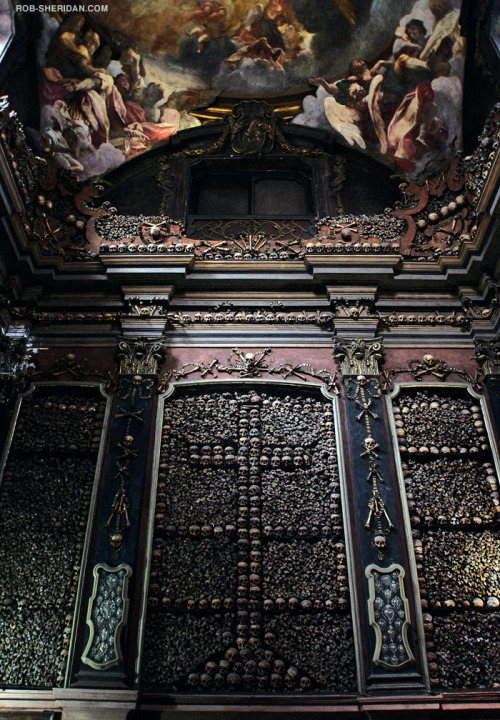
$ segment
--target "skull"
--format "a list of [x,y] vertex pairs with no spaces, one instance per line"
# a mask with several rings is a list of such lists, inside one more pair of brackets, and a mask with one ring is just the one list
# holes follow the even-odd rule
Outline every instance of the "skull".
[[274,661],[274,672],[280,676],[284,675],[285,669],[285,664],[282,660],[278,659]]
[[112,547],[116,550],[120,549],[123,543],[123,536],[120,532],[116,532],[111,535],[110,539],[110,543]]
[[273,601],[270,599],[265,599],[263,605],[264,611],[268,612],[272,610],[274,605]]
[[284,610],[286,606],[286,602],[284,598],[279,597],[279,598],[276,599],[276,605],[279,610]]
[[233,689],[237,688],[241,683],[241,676],[237,673],[232,673],[228,674],[227,679],[228,685]]
[[246,690],[252,690],[254,685],[255,679],[254,675],[246,673],[242,676],[242,680],[243,686]]
[[277,455],[273,455],[273,456],[271,459],[271,466],[274,468],[278,468],[280,465],[280,459]]
[[222,602],[220,599],[216,598],[214,599],[212,599],[211,606],[213,610],[217,610],[221,609],[222,603]]
[[123,439],[123,445],[127,447],[128,447],[132,446],[134,441],[134,437],[130,435],[126,435]]
[[223,535],[224,531],[222,527],[223,526],[215,526],[213,532],[214,530],[214,536],[217,538],[221,538]]
[[255,652],[260,646],[260,641],[258,637],[252,636],[249,640],[249,646],[251,650]]
[[268,660],[262,660],[258,663],[257,670],[258,676],[267,676],[270,672],[271,668],[269,662],[266,661]]
[[310,689],[311,685],[311,681],[307,676],[303,676],[300,681],[300,686],[301,690],[306,690]]
[[[233,638],[232,634],[227,631],[222,634],[222,640],[224,645],[227,646],[231,645]],[[230,658],[227,657],[227,651],[226,653],[226,661],[230,661]],[[225,602],[226,604],[226,599]]]
[[268,680],[267,676],[263,675],[258,675],[257,680],[257,685],[259,690],[265,690],[268,684]]
[[290,609],[293,610],[297,609],[299,602],[297,598],[293,597],[291,598],[289,598],[288,603]]
[[216,672],[218,667],[216,663],[212,661],[208,661],[205,666],[205,672],[210,675],[214,676]]
[[187,679],[187,683],[189,687],[193,688],[197,688],[199,684],[200,680],[200,678],[199,674],[195,673],[190,673]]
[[368,437],[364,439],[363,445],[368,453],[372,453],[375,449],[379,447],[375,440],[371,437]]
[[374,536],[373,543],[376,549],[380,551],[386,548],[386,540],[385,536],[379,534]]
[[246,673],[250,674],[254,674],[256,671],[257,665],[255,661],[256,660],[249,660],[245,663],[244,668]]

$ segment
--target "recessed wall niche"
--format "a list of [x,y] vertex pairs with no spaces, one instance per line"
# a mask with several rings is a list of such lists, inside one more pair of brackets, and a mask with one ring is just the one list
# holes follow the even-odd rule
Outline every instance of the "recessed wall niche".
[[333,406],[318,388],[287,385],[203,385],[178,388],[165,400],[161,441],[142,676],[144,690],[180,692],[346,693],[355,690],[355,664]]
[[408,537],[413,548],[421,600],[428,664],[431,686],[445,689],[476,688],[498,684],[500,677],[497,661],[500,649],[499,615],[500,611],[500,504],[498,499],[497,458],[484,400],[465,385],[440,384],[424,385],[398,386],[388,402],[392,411],[394,440],[399,449],[401,491],[405,498],[409,518]]
[[21,399],[0,488],[0,683],[6,687],[39,688],[63,685],[70,652],[71,634],[86,532],[105,414],[106,401],[98,386],[46,385],[41,383]]

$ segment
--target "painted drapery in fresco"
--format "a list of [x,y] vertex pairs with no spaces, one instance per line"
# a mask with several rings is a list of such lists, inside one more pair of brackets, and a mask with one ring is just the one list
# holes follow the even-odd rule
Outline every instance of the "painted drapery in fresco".
[[318,86],[316,94],[306,94],[303,111],[293,122],[330,130],[338,139],[410,174],[417,174],[431,160],[442,156],[460,142],[459,123],[462,89],[463,44],[459,34],[459,0],[403,0],[399,2],[375,0],[270,0],[261,4],[246,0],[147,0],[110,0],[106,12],[70,14],[61,19],[46,15],[39,50],[42,101],[41,128],[44,144],[55,152],[57,164],[81,180],[104,173],[178,132],[201,122],[189,112],[213,103],[219,94],[264,98]]

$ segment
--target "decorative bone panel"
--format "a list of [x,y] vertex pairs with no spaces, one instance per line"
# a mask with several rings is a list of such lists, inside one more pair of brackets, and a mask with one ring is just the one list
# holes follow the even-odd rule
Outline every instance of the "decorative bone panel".
[[38,388],[28,397],[23,399],[0,492],[0,684],[10,686],[33,687],[50,687],[63,684],[70,643],[71,628],[84,540],[105,406],[99,391],[94,388],[70,389],[66,387],[60,391]]
[[241,384],[238,390],[202,392],[192,388],[180,390],[165,403],[142,677],[144,689],[197,692],[255,691],[260,692],[347,692],[355,690],[355,666],[332,404],[318,390],[289,387],[246,390]]
[[486,424],[480,401],[469,394],[466,387],[432,385],[425,388],[403,387],[393,402],[395,429],[398,440],[418,573],[431,684],[445,688],[465,688],[491,686],[500,681],[498,658],[500,651],[499,615],[500,605],[500,547],[498,486]]

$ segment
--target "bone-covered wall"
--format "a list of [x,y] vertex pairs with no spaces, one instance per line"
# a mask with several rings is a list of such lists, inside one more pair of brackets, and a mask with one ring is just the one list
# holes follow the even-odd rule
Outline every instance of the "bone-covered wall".
[[325,398],[318,389],[268,386],[220,390],[206,388],[176,393],[165,401],[146,630],[143,682],[147,688],[187,691],[347,692],[355,690],[355,663],[332,399]]
[[63,684],[70,646],[70,642],[81,563],[105,411],[105,402],[97,387],[40,386],[22,400],[0,491],[0,682],[1,686],[45,688]]
[[392,409],[402,468],[419,582],[431,686],[449,689],[498,686],[500,676],[498,657],[500,650],[499,616],[500,606],[500,549],[498,485],[491,439],[483,403],[462,387],[431,386],[403,388],[394,400]]

